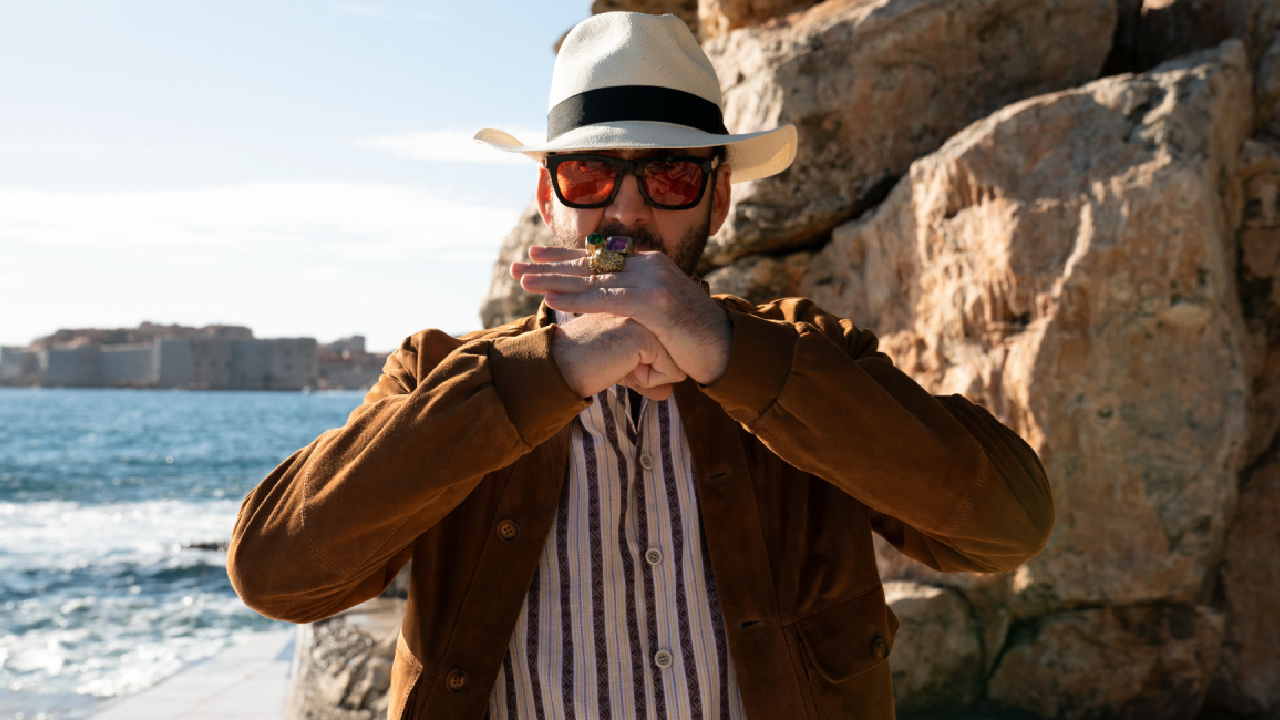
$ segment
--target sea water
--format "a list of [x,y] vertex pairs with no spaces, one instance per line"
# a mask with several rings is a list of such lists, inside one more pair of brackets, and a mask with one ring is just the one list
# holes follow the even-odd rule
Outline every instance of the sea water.
[[83,718],[91,714],[98,699],[133,694],[226,647],[239,635],[288,627],[248,610],[236,597],[225,570],[225,548],[241,498],[272,468],[327,429],[340,426],[362,397],[358,393],[175,392],[169,391],[0,389],[0,718]]

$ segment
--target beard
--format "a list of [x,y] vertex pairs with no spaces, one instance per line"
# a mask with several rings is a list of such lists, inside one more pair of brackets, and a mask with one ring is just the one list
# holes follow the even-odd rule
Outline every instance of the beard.
[[[667,253],[672,260],[686,275],[694,276],[696,268],[709,240],[709,216],[704,222],[689,229],[679,240],[673,253]],[[613,222],[600,225],[593,231],[605,236],[630,236],[635,251],[651,251],[666,252],[666,247],[662,240],[646,226],[630,228],[620,223]],[[558,230],[553,229],[556,245],[562,247],[581,249],[585,247],[585,237],[569,237]]]

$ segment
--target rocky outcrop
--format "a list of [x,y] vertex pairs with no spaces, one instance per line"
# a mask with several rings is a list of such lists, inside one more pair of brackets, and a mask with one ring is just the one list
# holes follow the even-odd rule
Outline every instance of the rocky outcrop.
[[1236,151],[1248,131],[1248,75],[1238,43],[1207,59],[1171,64],[1150,75],[1103,80],[1083,88],[1017,103],[963,131],[936,153],[915,164],[909,175],[870,218],[838,228],[831,243],[813,259],[800,292],[831,311],[880,331],[883,345],[901,366],[936,393],[964,392],[1000,414],[1040,451],[1054,487],[1059,523],[1049,547],[1020,574],[1021,583],[1049,594],[1053,605],[1199,600],[1209,587],[1234,495],[1246,420],[1244,336],[1234,298],[1234,237],[1219,183],[1233,176]]
[[504,240],[493,268],[491,286],[481,306],[480,315],[484,328],[492,327],[530,314],[538,308],[541,298],[524,291],[509,273],[510,263],[527,259],[528,249],[534,245],[554,245],[554,238],[542,220],[535,202],[531,202],[522,214],[515,227]]
[[1264,48],[1255,72],[1255,104],[1256,108],[1255,127],[1258,133],[1274,139],[1280,137],[1280,33],[1274,33],[1272,42]]
[[404,600],[382,597],[314,624],[299,626],[290,690],[286,703],[285,717],[289,720],[380,720],[387,716],[389,687],[400,623],[404,610]]
[[895,642],[892,662],[896,708],[901,713],[942,713],[951,708],[972,706],[982,688],[984,649],[979,629],[969,604],[958,591],[938,586],[906,582],[890,582],[885,585],[886,601],[901,623]]
[[785,22],[727,34],[705,45],[722,81],[727,125],[732,132],[750,132],[794,122],[801,138],[795,163],[784,173],[736,187],[729,221],[708,247],[707,264],[719,267],[741,256],[823,244],[832,228],[880,201],[888,184],[892,184],[915,159],[936,149],[966,125],[1011,102],[1037,94],[1071,87],[1096,78],[1106,57],[1115,21],[1115,0],[1053,0],[1028,4],[1022,0],[934,0],[907,2],[829,0]]
[[713,294],[728,294],[747,299],[758,304],[762,304],[777,298],[798,295],[800,286],[811,260],[812,253],[798,252],[779,257],[763,256],[749,256],[727,266],[714,270],[705,277]]
[[697,4],[697,14],[699,25],[700,39],[706,40],[721,36],[732,30],[758,25],[816,5],[819,0],[700,0]]
[[795,121],[803,144],[795,167],[778,177],[737,186],[729,227],[714,239],[702,270],[713,289],[761,301],[797,293],[878,333],[894,361],[935,393],[963,393],[987,406],[1030,442],[1043,458],[1057,502],[1058,525],[1044,553],[1010,576],[940,575],[881,545],[877,557],[890,605],[902,621],[892,658],[898,708],[904,716],[936,717],[961,713],[1058,718],[1280,717],[1280,624],[1274,599],[1280,590],[1280,272],[1280,0],[1118,0],[1029,3],[992,0],[831,0],[817,4],[780,2],[772,19],[756,11],[763,3],[703,0],[700,11],[721,13],[702,33],[724,82],[731,129],[747,131]]
[[995,706],[1020,710],[1041,717],[1074,720],[1097,717],[1173,720],[1190,720],[1198,715],[1208,684],[1218,660],[1222,622],[1221,614],[1204,606],[1164,605],[1098,608],[1045,616],[1020,626],[1012,636],[999,667],[988,686],[989,699]]
[[613,11],[625,11],[640,12],[652,14],[663,14],[670,13],[679,17],[686,22],[692,32],[696,34],[699,32],[699,0],[592,0],[590,10],[592,15]]
[[1251,366],[1249,371],[1252,404],[1251,431],[1247,454],[1250,459],[1266,462],[1264,455],[1274,443],[1280,428],[1280,206],[1280,142],[1251,140],[1245,143],[1241,153],[1241,184],[1244,195],[1242,227],[1239,232],[1240,260],[1238,271],[1242,309],[1249,332]]
[[[869,217],[836,228],[831,242],[813,257],[800,290],[825,308],[881,332],[883,349],[934,393],[962,392],[996,412],[1039,450],[1054,489],[1059,523],[1046,551],[1009,579],[1007,600],[985,591],[1025,620],[990,678],[986,694],[992,704],[1064,717],[1105,709],[1129,718],[1163,682],[1160,639],[1131,661],[1152,671],[1155,685],[1089,699],[1086,664],[1070,682],[1048,660],[1068,651],[1060,639],[1084,628],[1128,647],[1123,627],[1139,609],[1190,608],[1193,658],[1171,670],[1188,694],[1175,705],[1199,708],[1216,665],[1223,615],[1209,606],[1248,432],[1248,347],[1236,294],[1235,235],[1241,201],[1236,154],[1249,130],[1249,75],[1242,46],[1237,42],[1203,56],[1164,65],[1150,74],[1116,78],[1014,104],[962,131],[937,152],[915,163],[907,177]],[[1038,705],[1045,697],[1082,698],[1075,704]],[[1027,663],[1050,663],[1031,674]]]
[[1208,697],[1208,705],[1243,716],[1280,718],[1280,607],[1274,599],[1280,595],[1280,475],[1280,311],[1280,215],[1276,204],[1280,188],[1280,144],[1267,140],[1251,140],[1242,149],[1240,174],[1244,192],[1243,226],[1239,233],[1240,265],[1238,269],[1242,307],[1249,333],[1252,419],[1247,454],[1252,463],[1242,475],[1239,501],[1224,546],[1219,593],[1227,616],[1221,659]]
[[1226,541],[1222,574],[1222,592],[1227,615],[1221,662],[1217,669],[1209,699],[1210,705],[1246,716],[1280,717],[1280,616],[1280,559],[1276,556],[1280,543],[1280,464],[1273,460],[1249,474],[1242,488],[1238,510]]

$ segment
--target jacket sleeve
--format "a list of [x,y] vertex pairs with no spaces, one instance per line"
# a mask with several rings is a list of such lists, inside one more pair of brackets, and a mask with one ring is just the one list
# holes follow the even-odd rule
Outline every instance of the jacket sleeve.
[[228,571],[235,588],[246,604],[268,617],[310,623],[379,594],[409,559],[411,543],[458,505],[488,472],[507,466],[568,424],[586,404],[566,385],[550,355],[552,326],[504,335],[497,333],[464,341],[433,330],[415,335],[389,356],[383,374],[342,428],[327,432],[280,464],[242,501],[228,552]]
[[890,363],[873,334],[816,308],[809,300],[787,299],[757,308],[737,298],[720,298],[731,316],[733,337],[728,366],[722,377],[703,390],[783,460],[836,485],[871,509],[874,527],[904,553],[941,571],[1009,572],[1039,552],[1046,543],[1055,521],[1052,499],[1044,471],[1032,448],[985,410],[958,395],[934,397]]

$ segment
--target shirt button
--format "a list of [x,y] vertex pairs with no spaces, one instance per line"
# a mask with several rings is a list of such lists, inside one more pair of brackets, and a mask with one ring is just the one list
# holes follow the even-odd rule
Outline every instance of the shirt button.
[[669,668],[672,664],[673,658],[670,652],[666,650],[658,650],[654,656],[654,662],[657,667],[661,669]]
[[498,524],[497,531],[498,537],[505,542],[511,542],[519,536],[520,530],[518,523],[511,520],[503,520]]
[[652,566],[656,566],[660,564],[662,560],[662,553],[660,549],[656,547],[650,547],[645,554],[645,561]]
[[641,453],[638,459],[641,466],[644,470],[649,471],[653,469],[654,465],[653,457],[648,453]]
[[456,692],[460,691],[466,687],[468,683],[468,674],[461,669],[455,668],[450,671],[446,678],[446,686],[452,692]]

